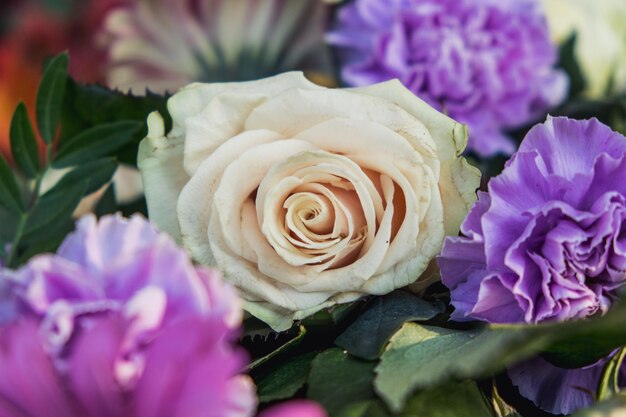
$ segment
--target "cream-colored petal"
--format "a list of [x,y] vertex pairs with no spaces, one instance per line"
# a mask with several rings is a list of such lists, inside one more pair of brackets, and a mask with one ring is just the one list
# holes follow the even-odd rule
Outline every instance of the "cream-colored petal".
[[289,72],[261,80],[245,82],[215,83],[206,84],[200,83],[189,84],[168,100],[168,110],[173,120],[172,135],[183,135],[186,131],[186,120],[190,117],[197,115],[218,95],[226,92],[237,93],[247,93],[272,97],[292,88],[311,89],[324,89],[307,80],[301,72]]
[[185,186],[182,191],[178,200],[177,209],[183,244],[197,262],[208,265],[215,265],[209,243],[208,226],[212,209],[214,194],[218,187],[223,173],[230,163],[247,151],[261,145],[283,139],[281,135],[267,130],[251,130],[240,134],[226,141],[209,156],[201,165]]
[[147,137],[140,143],[138,155],[138,166],[141,171],[150,220],[161,230],[167,233],[180,243],[181,239],[180,231],[176,213],[176,203],[181,191],[189,179],[182,166],[182,160],[184,141],[184,137],[164,137],[164,126],[162,117],[156,112],[150,115],[148,121],[149,132]]
[[[358,120],[342,118],[333,118],[315,125],[297,134],[297,138],[306,140],[327,151],[345,155],[350,158],[359,155],[373,155],[382,160],[392,162],[402,168],[410,169],[419,164],[424,164],[427,159],[431,165],[438,165],[437,161],[433,154],[423,154],[412,146],[411,142],[405,137],[385,125],[367,120]],[[413,135],[423,138],[430,138],[430,134],[423,125],[419,124],[414,126]]]
[[243,252],[244,242],[242,238],[241,219],[241,212],[243,203],[248,200],[267,174],[271,167],[297,154],[314,150],[314,146],[307,142],[293,139],[273,142],[266,144],[260,145],[248,150],[227,166],[221,178],[220,183],[215,192],[213,204],[217,209],[219,219],[226,241],[233,252],[239,254]]
[[218,95],[198,114],[186,119],[186,136],[184,156],[184,166],[187,173],[192,177],[199,165],[205,160],[222,144],[243,131],[243,126],[251,111],[268,99],[266,95],[258,94],[234,93],[226,92]]
[[[241,257],[231,251],[225,237],[216,212],[214,212],[209,227],[209,232],[212,238],[210,242],[212,251],[219,267],[224,276],[225,280],[240,289],[240,293],[245,300],[265,300],[280,309],[295,311],[313,308],[324,303],[333,295],[334,291],[328,292],[312,292],[306,293],[298,291],[291,287],[274,281],[261,272],[254,263],[242,261]],[[247,311],[251,311],[248,306],[245,302],[244,307]],[[249,230],[244,218],[245,231]],[[251,222],[256,225],[255,221]]]
[[367,87],[352,89],[353,92],[367,96],[379,97],[392,101],[421,121],[429,131],[435,143],[435,147],[441,166],[441,173],[438,177],[443,201],[445,220],[446,235],[456,235],[464,218],[476,199],[476,192],[480,183],[480,171],[468,163],[464,158],[460,157],[467,144],[467,128],[439,112],[417,97],[407,89],[396,79]]

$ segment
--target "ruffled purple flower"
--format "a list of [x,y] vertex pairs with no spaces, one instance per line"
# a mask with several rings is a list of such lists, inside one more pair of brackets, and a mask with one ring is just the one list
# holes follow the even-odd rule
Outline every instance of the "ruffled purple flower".
[[240,374],[246,363],[246,355],[234,346],[242,316],[242,311],[234,290],[222,282],[218,273],[208,269],[194,267],[186,255],[170,238],[158,232],[142,218],[105,217],[98,222],[92,215],[79,221],[77,231],[67,238],[56,255],[44,255],[35,258],[19,271],[2,271],[2,280],[9,283],[10,291],[5,296],[5,306],[12,306],[12,317],[0,326],[0,417],[49,417],[183,417],[196,416],[247,417],[253,415],[256,404],[253,385],[248,377]]
[[335,27],[327,36],[328,42],[339,47],[344,82],[356,86],[367,85],[390,79],[397,78],[418,96],[433,106],[450,114],[454,118],[470,126],[470,149],[484,157],[500,152],[510,154],[515,150],[515,145],[503,134],[503,129],[517,127],[545,114],[548,109],[560,103],[565,97],[568,83],[565,74],[554,69],[557,58],[556,47],[550,40],[547,23],[537,0],[356,0],[340,10]]
[[[616,298],[618,290],[626,283],[626,181],[626,138],[596,120],[578,121],[565,118],[549,118],[547,122],[532,129],[500,175],[489,181],[489,193],[479,193],[479,198],[461,227],[462,237],[451,237],[446,239],[439,261],[443,283],[451,290],[451,301],[455,309],[452,318],[459,321],[476,319],[494,323],[532,323],[578,319],[606,312]],[[597,385],[597,368],[572,371],[530,363],[521,366],[528,372],[510,372],[511,377],[522,393],[544,409],[557,414],[569,412],[592,402],[592,396],[574,388],[577,380],[581,386]],[[544,379],[541,373],[548,373],[558,380],[568,379],[561,390],[542,390],[538,381]]]

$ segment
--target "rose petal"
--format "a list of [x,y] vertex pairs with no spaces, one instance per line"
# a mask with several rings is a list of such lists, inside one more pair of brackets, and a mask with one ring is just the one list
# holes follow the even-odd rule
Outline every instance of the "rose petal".
[[227,141],[221,146],[208,158],[204,161],[182,190],[178,202],[177,211],[183,243],[197,262],[206,265],[215,265],[209,243],[209,237],[207,231],[210,219],[215,192],[220,183],[221,178],[225,170],[231,163],[245,152],[259,145],[270,143],[282,139],[282,135],[266,130],[251,130],[236,136]]

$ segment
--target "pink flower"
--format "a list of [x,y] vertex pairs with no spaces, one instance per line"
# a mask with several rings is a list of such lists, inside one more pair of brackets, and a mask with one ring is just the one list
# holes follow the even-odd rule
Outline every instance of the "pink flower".
[[322,407],[315,402],[303,400],[297,400],[289,402],[283,403],[266,410],[258,415],[258,417],[326,417],[326,413]]
[[141,217],[126,219],[116,216],[105,217],[98,222],[92,215],[79,221],[77,231],[67,238],[56,255],[45,255],[35,258],[18,272],[4,271],[1,275],[12,287],[4,306],[14,306],[0,316],[0,375],[0,417],[53,417],[248,417],[254,414],[256,403],[253,384],[248,377],[240,374],[246,362],[245,354],[234,346],[242,316],[238,300],[233,289],[223,283],[217,273],[208,269],[194,267],[184,252]]

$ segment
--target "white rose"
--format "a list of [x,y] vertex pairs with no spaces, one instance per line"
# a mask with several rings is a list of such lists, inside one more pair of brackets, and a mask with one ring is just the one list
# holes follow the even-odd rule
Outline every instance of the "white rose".
[[149,135],[140,145],[139,164],[143,176],[150,217],[158,226],[180,240],[197,262],[220,267],[226,279],[239,288],[247,310],[278,330],[325,307],[357,299],[365,294],[383,294],[415,282],[439,251],[445,234],[455,234],[475,197],[480,173],[459,156],[466,144],[466,128],[428,106],[395,81],[352,90],[327,89],[308,82],[301,73],[288,73],[259,81],[215,84],[192,84],[172,97],[167,105],[173,120],[173,129],[166,138],[162,120],[157,113],[149,116]]
[[626,0],[543,0],[552,36],[556,43],[562,44],[576,32],[575,57],[587,82],[586,94],[591,97],[601,97],[605,95],[612,82],[615,91],[624,91],[626,87],[626,23]]

